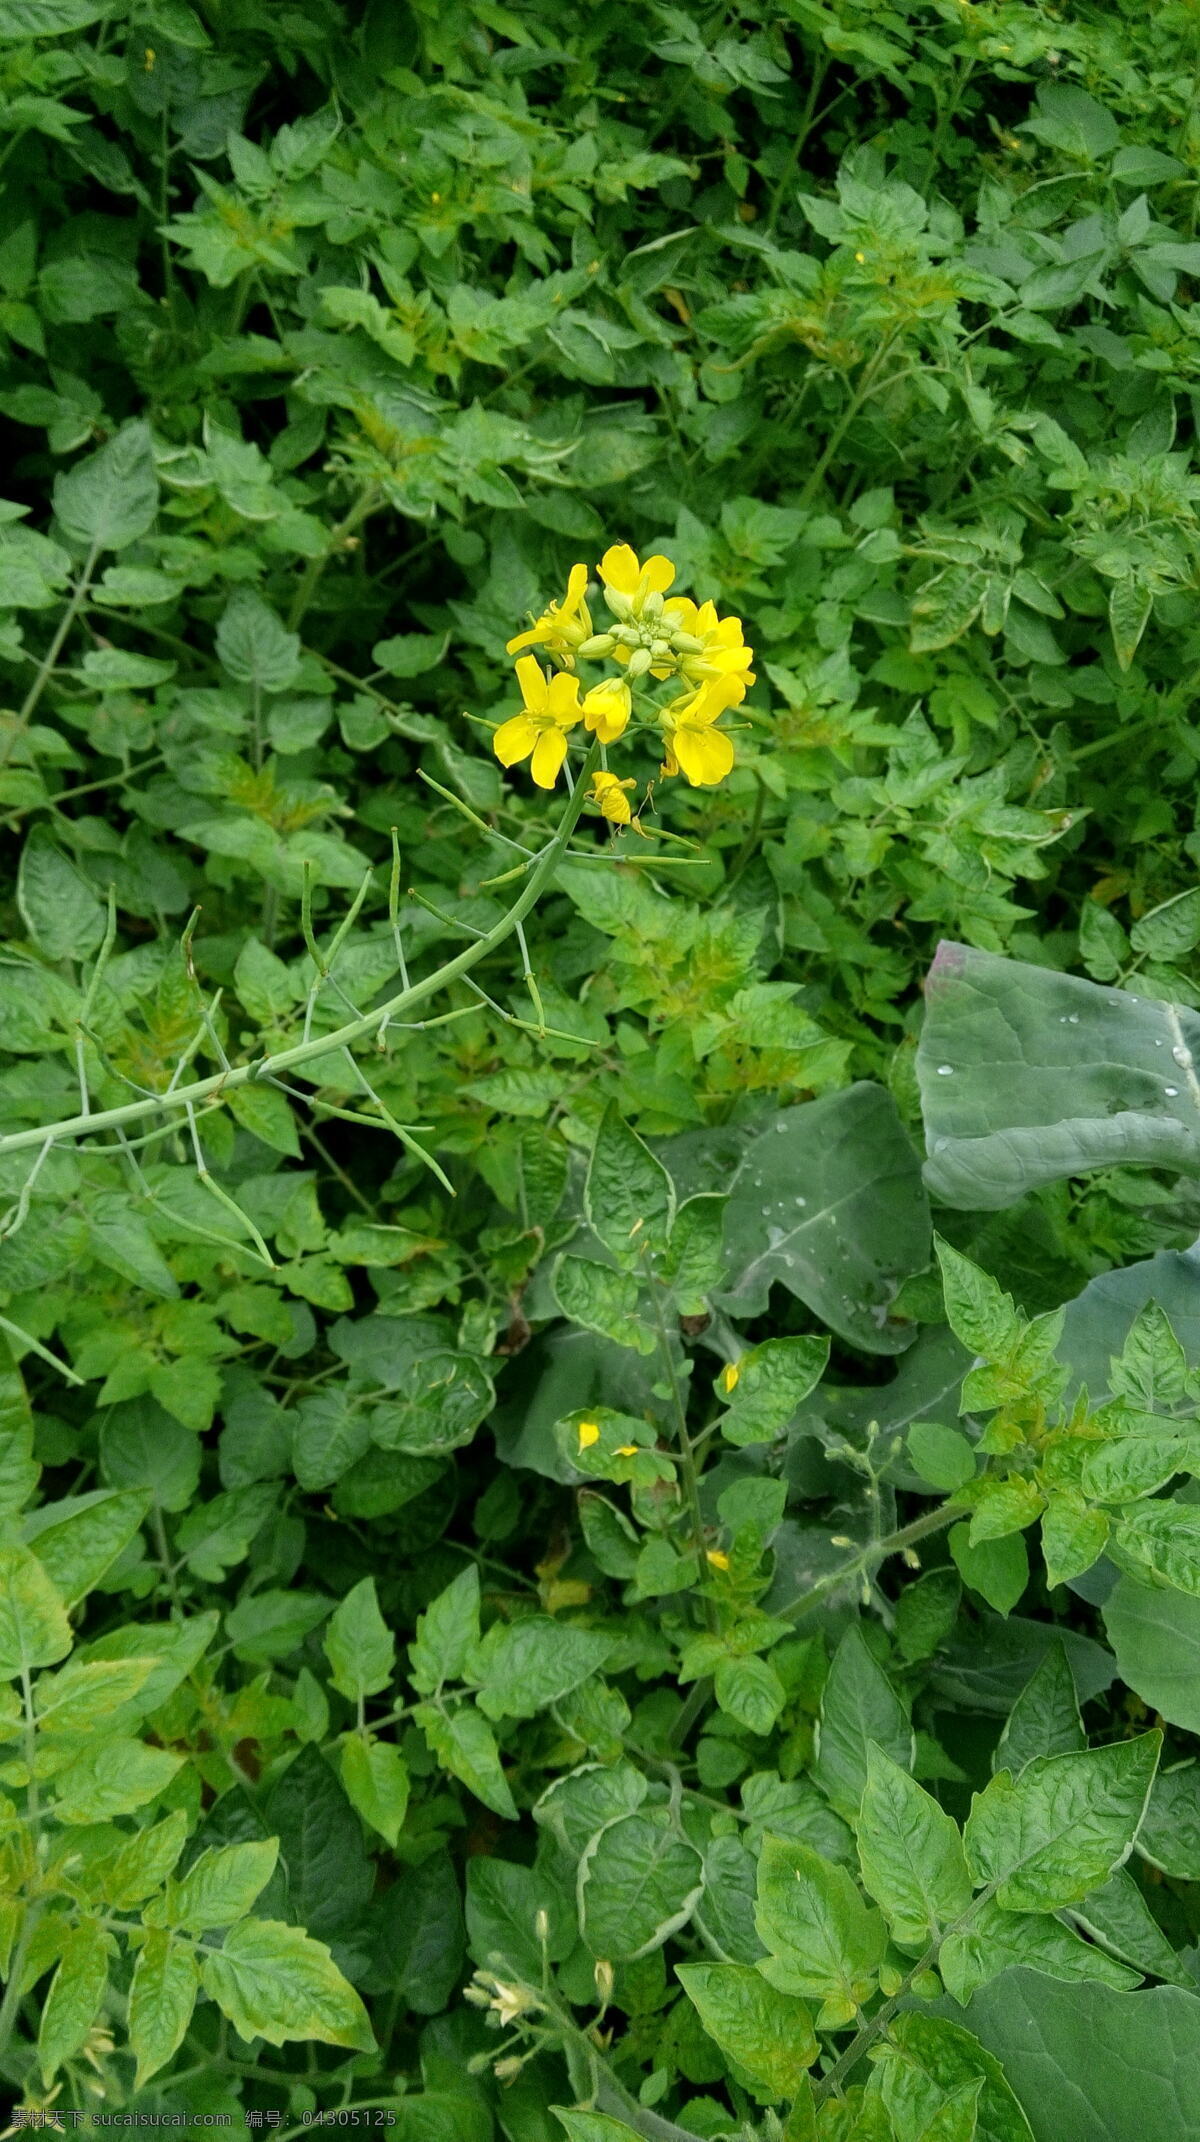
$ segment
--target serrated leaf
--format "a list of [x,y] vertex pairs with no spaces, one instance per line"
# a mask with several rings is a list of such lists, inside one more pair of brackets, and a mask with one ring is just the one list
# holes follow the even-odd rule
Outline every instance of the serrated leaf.
[[65,1603],[39,1558],[23,1546],[0,1546],[0,1678],[13,1679],[36,1668],[54,1664],[71,1649],[72,1634]]
[[368,2016],[358,1995],[334,1963],[327,1947],[298,1928],[278,1921],[247,1919],[230,1930],[221,1949],[204,1951],[201,1974],[204,1988],[245,2040],[261,2037],[271,2046],[306,2039],[365,2052],[376,2050]]
[[380,1612],[373,1577],[365,1577],[347,1593],[331,1616],[324,1638],[324,1650],[330,1664],[332,1684],[354,1704],[386,1688],[395,1669],[395,1640]]
[[834,1654],[823,1694],[814,1776],[837,1811],[852,1822],[858,1811],[867,1781],[871,1748],[876,1746],[903,1768],[911,1768],[913,1753],[912,1730],[905,1707],[866,1642],[859,1625],[850,1626]]
[[175,1941],[166,1929],[150,1929],[138,1954],[130,1987],[128,2020],[129,2044],[137,2059],[136,2088],[140,2087],[171,2060],[187,2032],[200,1984],[199,1970],[189,1945]]
[[848,2019],[873,1990],[886,1947],[886,1931],[881,1913],[864,1903],[847,1869],[831,1864],[798,1840],[766,1836],[759,1863],[756,1929],[769,1954],[764,1973],[780,1990],[815,1999],[843,2003]]
[[804,1400],[810,1395],[824,1373],[829,1357],[829,1340],[814,1336],[768,1339],[739,1356],[732,1382],[727,1371],[718,1379],[718,1393],[730,1408],[720,1423],[725,1440],[739,1447],[772,1440],[786,1430]]
[[353,1734],[343,1742],[340,1763],[340,1775],[348,1798],[363,1820],[395,1850],[407,1811],[409,1796],[409,1772],[398,1750],[392,1743]]
[[240,1843],[203,1851],[180,1879],[168,1882],[165,1903],[168,1923],[195,1935],[230,1924],[248,1914],[274,1871],[278,1855],[278,1839]]
[[623,1267],[633,1270],[641,1266],[645,1254],[664,1250],[674,1217],[675,1198],[670,1176],[637,1134],[626,1124],[614,1102],[609,1104],[602,1118],[591,1153],[585,1187],[585,1213],[592,1231]]
[[[71,540],[88,551],[121,550],[147,532],[156,519],[159,489],[149,425],[138,420],[128,424],[95,453],[55,477],[53,492],[56,519]],[[31,6],[33,0],[22,0],[23,6]],[[0,36],[4,35],[0,17]]]
[[42,2008],[38,2037],[38,2056],[44,2085],[50,2086],[60,2066],[79,2051],[98,2013],[105,1991],[112,1940],[95,1919],[83,1919],[68,1929],[57,1966]]
[[679,1831],[669,1808],[644,1807],[609,1822],[588,1842],[579,1866],[578,1889],[581,1937],[594,1957],[612,1962],[633,1961],[659,1947],[686,1924],[703,1891],[703,1864],[698,1852]]
[[421,1704],[413,1714],[436,1758],[450,1774],[461,1781],[482,1803],[507,1820],[515,1820],[518,1813],[502,1769],[496,1739],[484,1717],[475,1708],[443,1712],[431,1704]]
[[882,1907],[897,1946],[919,1954],[966,1910],[971,1898],[971,1882],[957,1825],[924,1788],[877,1747],[868,1750],[867,1778],[858,1817],[857,1841],[860,1866],[868,1893]]
[[738,1964],[696,1963],[677,1966],[678,1976],[705,2029],[730,2062],[735,2077],[765,2104],[795,2097],[817,2055],[818,2043],[808,2008],[797,1998],[780,1992],[751,1967]]
[[975,1795],[963,1838],[975,1882],[994,1885],[997,1901],[1005,1910],[1052,1911],[1079,1900],[1104,1882],[1128,1857],[1146,1806],[1161,1748],[1161,1733],[1155,1729],[1129,1741],[1076,1754],[1034,1758],[1015,1781],[1007,1771],[999,1771],[982,1793]]

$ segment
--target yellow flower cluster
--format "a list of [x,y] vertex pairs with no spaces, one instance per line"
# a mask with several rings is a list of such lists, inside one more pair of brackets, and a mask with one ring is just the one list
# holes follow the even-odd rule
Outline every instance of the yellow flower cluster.
[[[682,773],[691,786],[715,786],[733,770],[734,752],[730,736],[717,726],[723,713],[739,705],[753,681],[752,658],[737,617],[719,618],[714,605],[668,594],[677,574],[670,560],[656,553],[642,562],[627,544],[609,547],[598,567],[612,624],[597,632],[587,605],[588,569],[583,563],[572,567],[565,596],[508,644],[508,653],[518,655],[515,668],[524,708],[495,729],[492,748],[506,768],[529,758],[534,783],[552,789],[567,756],[569,732],[580,723],[606,747],[622,738],[633,714],[633,690],[642,679],[677,680],[685,689],[669,701],[646,708],[646,720],[659,732],[665,777]],[[594,773],[588,801],[614,826],[633,821],[629,793],[637,784],[602,769]],[[580,696],[577,661],[610,658],[619,668]],[[549,676],[529,649],[537,648],[557,666]]]

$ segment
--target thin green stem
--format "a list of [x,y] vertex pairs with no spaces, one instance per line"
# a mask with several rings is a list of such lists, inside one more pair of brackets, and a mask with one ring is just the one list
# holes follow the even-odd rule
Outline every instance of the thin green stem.
[[[687,1423],[686,1405],[679,1381],[658,1287],[654,1284],[652,1290],[655,1317],[671,1395],[680,1460],[680,1469],[691,1522],[694,1552],[700,1577],[704,1577],[704,1528],[699,1491],[699,1472]],[[717,1630],[719,1622],[715,1601],[705,1593],[703,1597],[704,1618],[711,1633]]]
[[798,1618],[828,1592],[854,1580],[895,1553],[902,1552],[918,1541],[945,1529],[964,1514],[960,1508],[943,1505],[889,1534],[870,1543],[848,1562],[819,1580],[816,1584],[778,1611],[782,1619]]
[[289,630],[296,632],[311,603],[321,579],[330,561],[343,547],[347,540],[369,515],[378,508],[381,502],[376,492],[371,488],[361,494],[343,518],[331,531],[327,545],[315,558],[310,559],[297,585],[287,619]]
[[583,805],[585,786],[598,759],[600,744],[593,740],[572,798],[566,803],[558,829],[541,854],[516,902],[490,929],[429,976],[412,983],[382,1005],[332,1031],[261,1058],[119,1106],[12,1133],[0,1139],[0,1154],[40,1144],[49,1136],[57,1140],[124,1127],[160,1113],[219,1103],[226,1092],[307,1064],[377,1034],[475,966],[509,936],[534,906],[552,879]]
[[54,635],[18,712],[13,726],[0,750],[0,772],[5,768],[18,741],[24,736],[44,690],[53,673],[64,644],[87,598],[100,546],[98,542],[94,542],[89,550],[82,570]]

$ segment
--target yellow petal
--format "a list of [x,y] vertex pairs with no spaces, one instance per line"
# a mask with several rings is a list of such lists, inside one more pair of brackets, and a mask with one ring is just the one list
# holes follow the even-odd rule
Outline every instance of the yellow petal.
[[561,671],[552,678],[546,690],[545,711],[557,723],[564,727],[573,726],[582,717],[578,699],[579,684],[576,676]]
[[676,627],[693,635],[697,635],[697,622],[699,615],[697,607],[690,597],[670,597],[664,604],[662,617]]
[[533,627],[518,635],[506,643],[506,652],[511,655],[528,646],[541,644],[546,636],[545,620],[541,619]]
[[562,607],[562,614],[571,616],[576,612],[584,597],[588,581],[588,568],[583,563],[577,563],[570,570],[567,591]]
[[600,562],[599,573],[605,584],[620,593],[632,596],[637,587],[640,569],[636,553],[626,543],[609,547]]
[[732,1393],[739,1380],[740,1372],[737,1363],[728,1363],[722,1372],[721,1379],[722,1388],[726,1394]]
[[639,1454],[639,1447],[631,1444],[617,1447],[614,1455],[621,1457],[632,1457]]
[[673,563],[662,554],[653,554],[645,563],[639,577],[642,586],[646,592],[663,593],[672,585],[676,576],[676,569]]
[[630,717],[632,701],[629,685],[622,678],[610,678],[593,687],[584,697],[582,709],[586,726],[606,744],[616,741],[624,731]]
[[730,1567],[730,1557],[721,1550],[707,1550],[706,1559],[710,1566],[721,1572],[727,1572]]
[[590,1421],[584,1421],[579,1424],[578,1435],[578,1446],[580,1451],[593,1446],[600,1438],[600,1429],[597,1423]]
[[565,733],[560,727],[542,731],[534,747],[531,762],[531,772],[535,784],[546,790],[552,789],[567,753],[567,745]]
[[728,736],[719,730],[688,726],[677,729],[672,739],[674,754],[690,785],[697,786],[719,784],[732,769],[734,758],[733,746]]
[[542,668],[536,659],[530,656],[523,656],[516,662],[515,669],[518,683],[525,706],[533,714],[541,713],[545,709],[548,690]]
[[498,726],[493,736],[493,750],[500,763],[508,767],[528,757],[539,740],[539,731],[527,714],[517,714]]

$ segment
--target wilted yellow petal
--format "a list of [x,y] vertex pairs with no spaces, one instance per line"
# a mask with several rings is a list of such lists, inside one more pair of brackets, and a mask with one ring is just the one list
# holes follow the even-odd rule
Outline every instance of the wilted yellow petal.
[[710,1566],[722,1572],[728,1571],[730,1567],[730,1560],[727,1554],[719,1550],[707,1550],[706,1559]]
[[621,1457],[632,1457],[639,1454],[639,1447],[635,1445],[624,1445],[617,1448],[614,1455]]
[[598,1424],[592,1421],[584,1421],[579,1424],[578,1435],[578,1446],[581,1451],[591,1447],[600,1439],[601,1430]]
[[728,1363],[722,1372],[721,1377],[722,1388],[727,1394],[732,1392],[739,1381],[740,1371],[737,1363]]

